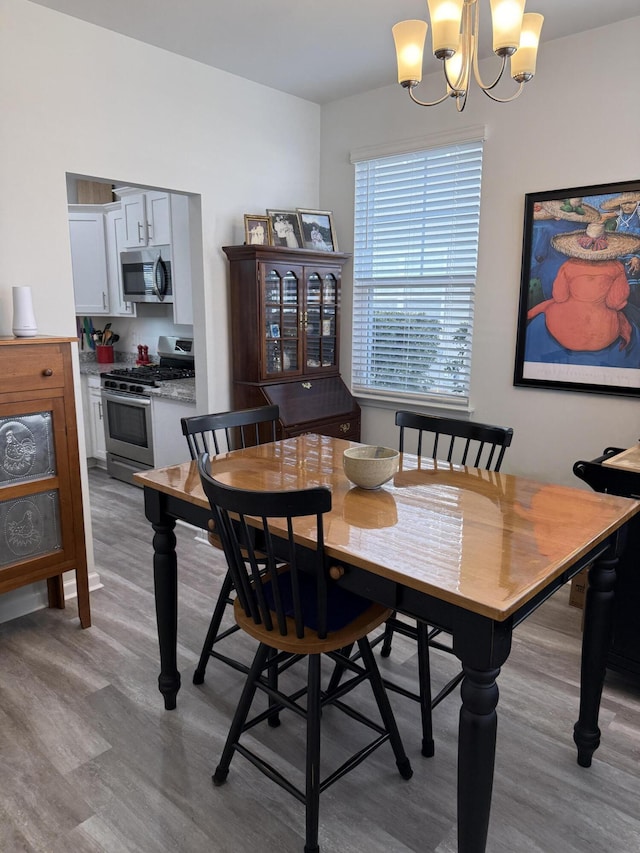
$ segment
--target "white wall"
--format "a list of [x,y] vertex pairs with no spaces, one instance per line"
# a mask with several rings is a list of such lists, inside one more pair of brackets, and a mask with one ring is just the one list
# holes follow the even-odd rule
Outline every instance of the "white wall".
[[262,213],[267,208],[316,207],[318,203],[320,107],[22,0],[0,0],[0,335],[12,334],[11,285],[31,285],[39,331],[43,334],[76,335],[67,216],[66,173],[107,178],[123,185],[138,184],[201,195],[204,291],[194,294],[196,356],[207,368],[203,408],[226,408],[229,398],[229,370],[227,300],[227,262],[220,246],[242,241],[243,213]]
[[[321,172],[321,207],[333,210],[341,250],[353,251],[353,168],[348,160],[351,149],[415,138],[470,125],[486,125],[487,133],[484,158],[471,398],[476,420],[513,426],[516,435],[503,470],[556,482],[580,485],[571,472],[574,460],[595,457],[608,445],[630,446],[640,438],[640,401],[636,398],[542,389],[517,388],[512,385],[519,292],[525,193],[640,179],[640,112],[636,92],[640,71],[640,17],[629,21],[546,44],[540,50],[537,75],[517,101],[506,105],[493,103],[473,84],[464,113],[458,114],[452,100],[432,108],[417,108],[397,85],[328,104],[322,110]],[[396,440],[392,408],[366,407],[363,411],[363,441],[393,444]],[[342,362],[345,378],[349,382],[350,332],[348,318],[342,327]],[[431,76],[422,83],[425,101],[440,92],[440,80]],[[345,267],[344,317],[349,317],[351,267]],[[395,63],[391,38],[388,54],[380,57],[380,62]]]

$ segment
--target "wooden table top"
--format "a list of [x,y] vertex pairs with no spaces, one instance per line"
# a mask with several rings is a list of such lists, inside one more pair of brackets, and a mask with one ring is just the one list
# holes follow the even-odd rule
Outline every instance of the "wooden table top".
[[[211,469],[214,478],[236,487],[259,490],[282,490],[324,485],[332,489],[332,510],[325,518],[325,547],[329,556],[496,620],[503,621],[639,511],[640,501],[430,460],[404,454],[394,479],[375,492],[353,487],[342,471],[343,451],[354,442],[318,435],[306,435],[219,455],[212,460]],[[201,506],[207,507],[195,461],[134,475],[137,483]],[[312,544],[311,523],[299,518],[294,528],[301,543]]]

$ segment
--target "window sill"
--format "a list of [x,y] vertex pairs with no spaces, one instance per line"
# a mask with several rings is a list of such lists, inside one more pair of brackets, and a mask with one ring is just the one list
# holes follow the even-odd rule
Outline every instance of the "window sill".
[[359,393],[351,390],[361,407],[395,410],[401,408],[419,412],[423,411],[452,412],[470,415],[474,413],[474,407],[468,402],[457,404],[453,401],[439,401],[418,397],[414,395],[390,394],[380,395]]

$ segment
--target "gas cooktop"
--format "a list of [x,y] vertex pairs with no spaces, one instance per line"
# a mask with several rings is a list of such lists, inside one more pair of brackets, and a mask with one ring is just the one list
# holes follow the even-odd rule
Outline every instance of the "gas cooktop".
[[132,368],[115,369],[101,375],[103,380],[128,380],[140,384],[151,386],[156,386],[160,382],[182,379],[192,378],[196,375],[194,368],[180,367],[171,367],[160,365],[145,365]]

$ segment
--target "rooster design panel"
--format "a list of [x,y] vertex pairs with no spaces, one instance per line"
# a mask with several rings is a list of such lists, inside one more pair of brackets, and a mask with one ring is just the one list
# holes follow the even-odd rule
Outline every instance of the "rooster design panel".
[[7,565],[18,560],[58,550],[61,546],[61,534],[60,530],[57,492],[38,494],[25,498],[0,503],[0,565]]
[[52,439],[52,420],[50,412],[41,412],[36,414],[0,419],[0,484],[34,479],[55,474],[55,458]]

